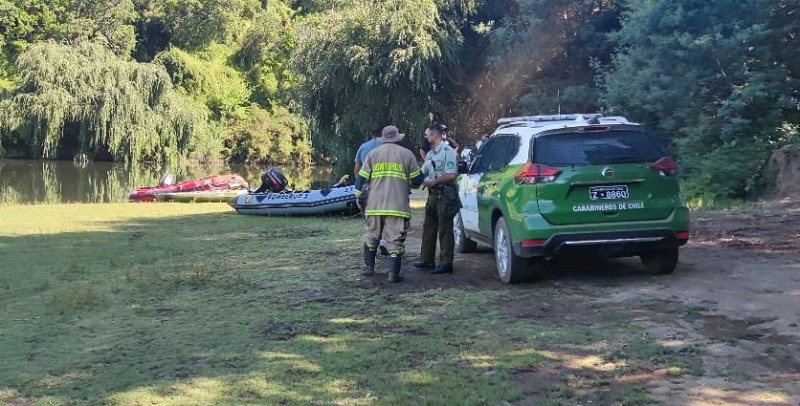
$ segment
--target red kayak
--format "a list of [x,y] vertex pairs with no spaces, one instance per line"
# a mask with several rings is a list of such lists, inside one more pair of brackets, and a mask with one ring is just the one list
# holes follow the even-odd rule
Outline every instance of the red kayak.
[[231,190],[248,189],[248,184],[244,178],[236,174],[221,174],[202,178],[183,181],[175,183],[170,182],[169,175],[165,176],[159,186],[144,187],[136,189],[129,194],[129,201],[136,202],[156,202],[158,194],[195,191],[226,190]]

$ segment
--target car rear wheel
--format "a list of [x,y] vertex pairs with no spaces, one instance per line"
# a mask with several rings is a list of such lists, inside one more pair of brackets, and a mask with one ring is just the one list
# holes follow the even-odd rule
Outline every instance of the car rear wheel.
[[671,274],[676,268],[679,256],[679,250],[677,246],[656,251],[644,253],[640,255],[641,261],[647,271],[656,274]]
[[453,227],[455,247],[455,251],[459,253],[467,253],[475,251],[477,244],[475,241],[471,240],[466,236],[463,225],[463,221],[460,212],[455,215],[453,223]]
[[513,250],[511,237],[505,219],[501,217],[496,223],[494,233],[494,249],[497,272],[500,279],[505,283],[518,283],[526,281],[530,278],[529,264],[527,259],[517,256]]

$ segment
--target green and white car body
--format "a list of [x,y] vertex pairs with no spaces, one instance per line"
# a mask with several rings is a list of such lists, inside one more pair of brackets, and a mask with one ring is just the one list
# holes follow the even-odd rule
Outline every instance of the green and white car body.
[[623,118],[576,114],[572,115],[520,117],[500,120],[501,125],[476,154],[467,172],[459,177],[459,191],[462,207],[454,222],[457,252],[470,252],[479,242],[494,248],[498,275],[505,282],[511,283],[529,280],[540,272],[544,262],[555,257],[613,257],[640,256],[645,267],[656,273],[671,273],[678,261],[678,247],[688,241],[689,219],[688,211],[679,194],[676,164],[668,155],[657,138],[642,127]]

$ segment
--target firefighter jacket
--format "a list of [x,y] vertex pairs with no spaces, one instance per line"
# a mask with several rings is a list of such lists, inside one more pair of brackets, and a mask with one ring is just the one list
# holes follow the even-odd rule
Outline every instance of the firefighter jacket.
[[422,183],[422,176],[415,157],[411,151],[394,143],[384,143],[368,154],[356,179],[355,194],[357,198],[362,198],[365,183],[369,185],[369,196],[363,213],[367,216],[393,216],[411,218],[409,197],[411,185],[415,187]]

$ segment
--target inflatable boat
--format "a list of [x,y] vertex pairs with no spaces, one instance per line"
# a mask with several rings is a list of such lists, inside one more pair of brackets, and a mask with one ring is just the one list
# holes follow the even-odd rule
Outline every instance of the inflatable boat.
[[234,174],[224,174],[183,181],[175,183],[171,174],[167,174],[161,180],[159,186],[144,187],[136,189],[129,194],[129,201],[138,202],[154,202],[159,200],[158,195],[169,193],[186,192],[228,190],[239,190],[246,192],[249,184],[240,175]]
[[358,211],[355,201],[355,187],[351,186],[335,187],[328,189],[302,190],[259,193],[250,193],[237,196],[229,200],[228,204],[241,214],[271,215],[289,216],[294,215],[308,215],[338,213],[357,213]]
[[182,192],[176,192],[160,193],[156,196],[156,200],[160,202],[194,202],[198,203],[209,202],[228,202],[231,198],[248,193],[248,189],[231,190],[233,189],[212,189],[214,190]]

